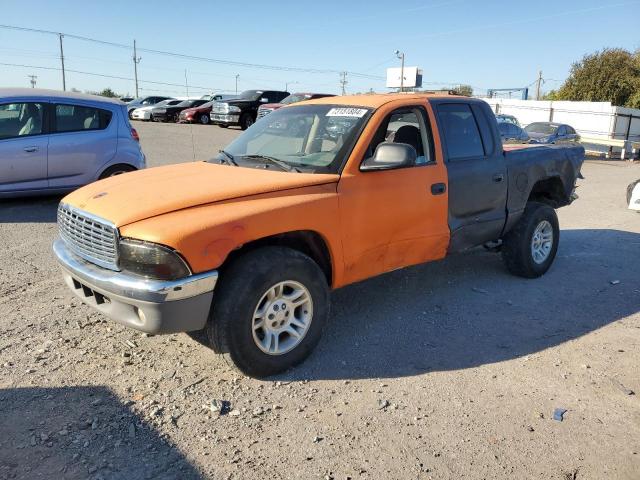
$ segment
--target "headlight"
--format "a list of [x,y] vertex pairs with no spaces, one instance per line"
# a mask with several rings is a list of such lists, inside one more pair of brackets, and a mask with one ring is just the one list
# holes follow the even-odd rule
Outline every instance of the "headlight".
[[119,247],[119,264],[120,268],[134,274],[149,278],[163,280],[173,280],[189,276],[191,272],[189,267],[179,254],[167,247],[155,243],[132,239],[125,238],[120,240]]
[[228,112],[231,113],[237,113],[241,112],[241,109],[239,107],[235,106],[229,106],[228,108]]

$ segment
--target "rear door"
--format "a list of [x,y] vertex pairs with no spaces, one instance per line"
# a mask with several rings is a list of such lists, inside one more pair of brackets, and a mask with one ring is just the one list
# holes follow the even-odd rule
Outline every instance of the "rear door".
[[49,138],[47,131],[45,103],[35,102],[12,102],[0,104],[0,192],[46,189],[48,185],[47,178],[47,150]]
[[71,188],[86,184],[96,180],[99,173],[115,155],[117,151],[117,118],[118,112],[92,106],[70,103],[51,104],[52,121],[52,129],[49,142],[49,159],[48,164],[49,186],[53,188]]
[[496,137],[495,127],[487,120],[492,111],[483,108],[478,102],[454,101],[450,99],[435,101],[439,127],[443,138],[443,148],[447,167],[449,187],[449,224],[451,232],[450,251],[458,251],[498,239],[503,229],[506,217],[507,179],[507,171],[502,146],[495,141]]

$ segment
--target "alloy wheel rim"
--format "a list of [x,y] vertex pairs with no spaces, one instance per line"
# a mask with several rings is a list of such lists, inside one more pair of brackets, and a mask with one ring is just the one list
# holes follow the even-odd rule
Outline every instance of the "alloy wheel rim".
[[252,336],[257,347],[264,353],[271,355],[282,355],[291,351],[301,343],[309,329],[313,318],[313,303],[309,290],[299,282],[288,280],[276,284],[271,287],[263,294],[254,311],[252,322]]
[[534,231],[531,242],[531,251],[533,260],[537,264],[542,264],[549,258],[553,244],[553,228],[549,221],[543,219],[537,226]]

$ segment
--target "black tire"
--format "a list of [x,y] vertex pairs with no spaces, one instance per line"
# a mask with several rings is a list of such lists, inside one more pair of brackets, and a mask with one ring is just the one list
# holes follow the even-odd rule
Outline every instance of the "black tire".
[[108,168],[100,175],[99,179],[102,179],[118,175],[136,170],[133,166],[124,164],[117,164],[119,165],[114,165]]
[[[555,258],[560,236],[559,225],[555,209],[545,204],[534,202],[528,203],[522,216],[509,233],[503,238],[502,253],[502,258],[509,272],[515,275],[527,278],[536,278],[542,276],[549,269]],[[550,251],[544,260],[539,263],[534,260],[532,241],[537,227],[546,221],[551,225],[553,235]]]
[[129,110],[128,113],[128,117],[131,121],[133,119],[132,116],[133,110]]
[[199,123],[206,125],[210,123],[210,118],[208,114],[201,114],[199,118]]
[[249,128],[255,121],[251,114],[247,113],[244,113],[240,118],[240,126],[242,130],[245,130]]
[[[216,288],[209,320],[205,328],[211,345],[216,352],[222,353],[229,364],[235,367],[248,376],[259,378],[277,374],[301,362],[307,358],[319,341],[329,313],[330,304],[329,291],[326,278],[319,266],[308,256],[293,249],[281,247],[263,247],[250,252],[236,259],[224,271]],[[254,313],[264,295],[275,285],[285,281],[292,281],[303,285],[309,292],[313,309],[311,321],[305,334],[300,342],[292,349],[284,353],[276,355],[264,353],[257,345],[253,336],[253,321]]]
[[634,190],[636,186],[640,183],[640,180],[638,180],[628,185],[627,189],[626,198],[626,202],[627,206],[630,206],[631,202],[631,198]]

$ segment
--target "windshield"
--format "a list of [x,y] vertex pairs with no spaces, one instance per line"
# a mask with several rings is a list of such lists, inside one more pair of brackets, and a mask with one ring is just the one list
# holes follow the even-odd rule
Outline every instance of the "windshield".
[[[302,105],[279,109],[258,121],[225,149],[225,153],[230,155],[241,167],[244,161],[255,164],[262,157],[274,159],[295,169],[320,173],[338,173],[345,158],[348,154],[361,128],[369,117],[370,110],[365,108],[328,105]],[[222,154],[212,160],[225,162],[225,154]]]
[[549,135],[555,134],[559,126],[547,123],[533,123],[529,125],[523,129],[528,133],[533,133]]
[[257,100],[263,93],[263,91],[253,90],[247,90],[242,92],[238,98],[245,100]]
[[498,123],[509,123],[517,125],[518,123],[515,117],[504,115],[500,115],[496,117]]
[[280,103],[283,104],[291,104],[299,102],[304,100],[308,97],[304,95],[300,95],[292,94],[283,99]]
[[181,107],[188,107],[192,106],[195,101],[193,100],[184,100],[177,104],[176,106]]

